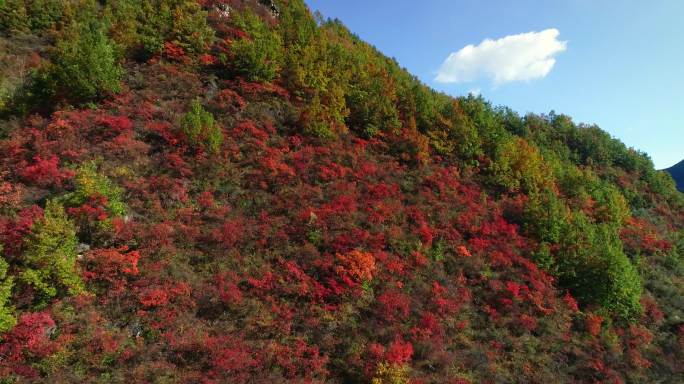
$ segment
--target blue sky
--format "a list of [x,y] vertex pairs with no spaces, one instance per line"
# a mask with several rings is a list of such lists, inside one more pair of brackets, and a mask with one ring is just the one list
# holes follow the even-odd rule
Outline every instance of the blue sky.
[[[595,123],[628,145],[647,152],[658,168],[664,168],[684,159],[684,0],[569,0],[559,1],[537,0],[439,0],[421,2],[400,0],[305,0],[312,10],[319,10],[325,17],[338,18],[355,33],[398,62],[433,88],[455,95],[478,92],[497,105],[506,105],[520,112],[546,113],[552,110],[572,116],[576,122]],[[453,53],[448,65],[443,63]]]

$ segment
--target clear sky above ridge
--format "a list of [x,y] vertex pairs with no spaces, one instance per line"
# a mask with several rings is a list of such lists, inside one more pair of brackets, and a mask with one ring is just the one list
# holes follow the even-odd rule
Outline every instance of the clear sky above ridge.
[[684,0],[573,0],[559,1],[537,0],[437,0],[419,2],[400,0],[305,0],[311,9],[320,11],[325,18],[338,18],[355,33],[387,55],[396,58],[399,63],[432,87],[453,95],[480,93],[496,105],[506,105],[521,113],[547,113],[552,110],[572,116],[576,122],[595,123],[628,145],[649,153],[657,168],[665,168],[684,159]]

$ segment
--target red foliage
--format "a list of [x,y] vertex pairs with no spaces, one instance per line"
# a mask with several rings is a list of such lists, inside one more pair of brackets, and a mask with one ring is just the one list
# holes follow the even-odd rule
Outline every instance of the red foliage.
[[245,342],[229,335],[223,335],[212,337],[205,337],[202,344],[209,358],[210,371],[205,372],[208,379],[216,380],[211,382],[223,382],[218,379],[224,378],[236,383],[248,383],[252,372],[261,364],[256,357],[258,354]]
[[645,220],[631,217],[626,220],[625,225],[620,232],[620,236],[623,243],[629,251],[652,255],[659,251],[663,252],[672,249],[672,243],[660,237],[656,228]]
[[642,348],[647,346],[653,341],[654,337],[653,333],[646,327],[634,324],[630,324],[629,329],[629,338],[628,345],[632,348]]
[[537,319],[527,314],[522,314],[519,319],[520,325],[528,331],[533,331],[537,326]]
[[273,289],[275,277],[271,271],[266,271],[263,275],[261,279],[251,278],[246,279],[248,282],[254,289],[262,291],[269,291]]
[[19,204],[21,197],[23,193],[23,188],[19,185],[13,184],[8,182],[4,182],[0,181],[0,208],[12,206]]
[[58,344],[50,339],[50,335],[55,329],[56,324],[48,312],[29,312],[21,315],[17,325],[8,333],[3,336],[2,344],[0,342],[0,354],[3,358],[0,362],[0,376],[6,377],[12,373],[30,378],[38,375],[37,371],[26,363],[32,360],[32,358],[43,358],[55,352],[58,348]]
[[424,313],[421,317],[418,326],[411,329],[411,333],[413,337],[419,340],[428,339],[432,337],[442,337],[444,333],[444,330],[440,323],[439,318],[435,314],[429,313]]
[[428,265],[429,264],[429,260],[422,252],[416,251],[412,251],[411,254],[415,266],[420,267],[424,267]]
[[200,61],[203,65],[208,66],[214,65],[217,63],[217,59],[216,57],[209,54],[204,54],[200,56]]
[[233,127],[233,133],[240,137],[242,136],[256,139],[257,143],[261,144],[269,138],[270,134],[265,130],[258,127],[254,122],[250,121],[243,121]]
[[166,156],[166,160],[165,164],[169,167],[168,168],[176,172],[178,176],[185,177],[192,176],[193,172],[189,165],[183,158],[180,154],[176,153],[167,153]]
[[216,276],[215,284],[218,290],[218,294],[221,301],[227,304],[238,304],[243,300],[243,295],[239,287],[235,282],[238,277],[234,274],[222,274]]
[[129,251],[128,247],[124,246],[117,249],[112,248],[104,249],[97,249],[88,253],[85,258],[87,267],[83,273],[85,280],[95,280],[107,282],[112,292],[116,293],[120,292],[124,289],[129,276],[135,276],[139,274],[138,265],[140,255],[138,251]]
[[172,125],[168,122],[164,121],[153,121],[146,124],[146,129],[156,134],[160,137],[167,143],[173,146],[179,143],[180,139],[178,135],[179,135],[179,131],[175,130]]
[[25,238],[29,234],[34,223],[43,217],[43,209],[36,205],[33,205],[20,211],[14,219],[6,216],[0,216],[0,242],[4,247],[3,251],[5,254],[15,256],[19,254]]
[[633,367],[639,370],[643,370],[651,368],[653,364],[652,362],[642,356],[642,354],[638,351],[633,349],[628,351],[628,355],[630,363]]
[[563,299],[568,308],[573,312],[578,312],[579,310],[578,304],[576,300],[571,296],[569,292],[566,292],[565,297],[564,295]]
[[220,229],[216,229],[213,233],[213,238],[227,248],[232,248],[236,246],[245,236],[245,226],[242,220],[236,219],[238,220],[230,220],[225,222]]
[[598,336],[600,332],[603,321],[603,317],[599,315],[593,314],[588,314],[585,323],[586,328],[590,335],[594,336]]
[[327,373],[326,366],[328,360],[327,356],[321,354],[317,346],[311,346],[301,339],[297,339],[293,345],[286,345],[274,344],[273,347],[276,362],[284,371],[286,377],[292,379],[299,377],[308,378],[310,379],[317,376],[322,376]]
[[280,181],[279,184],[284,182],[289,179],[293,178],[296,174],[294,169],[284,162],[282,160],[282,151],[270,149],[261,157],[259,162],[261,166],[266,172],[267,177]]
[[210,191],[204,191],[197,197],[197,201],[200,206],[205,209],[213,208],[216,205],[215,200],[212,192]]
[[80,221],[86,222],[93,221],[102,221],[108,218],[108,214],[106,208],[108,200],[105,196],[98,195],[88,197],[88,201],[79,207],[68,208],[66,212],[75,217]]
[[164,306],[169,303],[169,295],[166,289],[162,288],[153,288],[144,292],[139,299],[140,303],[145,307],[150,308]]
[[25,165],[24,168],[19,171],[21,177],[30,183],[43,187],[55,186],[60,187],[64,181],[72,178],[75,174],[75,172],[71,170],[59,170],[59,159],[54,154],[47,159],[43,159],[38,154],[34,158],[34,163],[31,165]]
[[511,294],[512,298],[517,299],[521,299],[521,292],[523,292],[527,291],[527,286],[512,281],[508,281],[504,284],[506,285],[506,290]]
[[410,297],[397,291],[387,291],[377,297],[377,301],[381,307],[379,308],[381,317],[387,321],[391,322],[404,320],[408,317],[410,309]]
[[657,302],[653,298],[649,296],[644,296],[641,301],[642,306],[644,309],[644,315],[648,320],[648,322],[655,324],[660,324],[664,320],[665,316],[663,312],[660,309]]
[[167,246],[171,245],[173,241],[174,227],[170,224],[166,222],[162,222],[155,225],[150,229],[149,240],[149,246],[155,246],[160,247]]
[[[112,181],[123,187],[130,216],[107,218],[106,198],[92,195],[82,206],[68,208],[79,229],[80,241],[94,246],[78,263],[91,295],[56,299],[51,303],[62,334],[71,335],[86,352],[68,355],[86,369],[100,370],[103,359],[115,356],[130,381],[145,382],[170,373],[178,382],[223,383],[339,381],[340,368],[356,381],[356,372],[376,368],[378,363],[410,364],[416,352],[411,381],[469,383],[453,374],[461,370],[484,382],[490,377],[515,377],[522,381],[538,381],[550,372],[537,364],[553,354],[564,361],[572,354],[571,378],[578,382],[615,379],[615,370],[646,370],[668,331],[661,324],[665,316],[654,299],[644,296],[642,325],[622,330],[595,314],[585,317],[585,335],[574,323],[584,318],[573,296],[558,289],[558,283],[528,257],[539,247],[535,239],[524,237],[516,227],[528,200],[527,196],[501,197],[477,185],[491,160],[482,155],[480,170],[430,155],[428,141],[404,115],[405,130],[366,140],[348,134],[330,142],[296,134],[296,106],[280,85],[231,80],[222,83],[207,107],[220,123],[233,125],[216,157],[189,150],[176,120],[189,99],[206,96],[204,83],[214,67],[191,74],[189,66],[156,62],[135,65],[141,75],[163,74],[93,108],[57,112],[49,118],[33,117],[1,143],[0,184],[0,240],[11,274],[21,273],[23,245],[43,210],[30,204],[66,194],[72,172],[59,167],[101,157]],[[0,344],[0,374],[37,374],[31,366],[56,348],[50,339],[51,317],[31,321],[27,314]],[[660,254],[672,247],[662,234],[667,224],[628,219],[621,234],[627,252]],[[174,43],[165,43],[163,58],[189,64],[186,52]],[[256,2],[202,0],[214,18],[218,4],[261,8]],[[83,224],[111,218],[111,233],[91,234]],[[535,355],[529,358],[508,351],[535,337]],[[20,280],[13,292],[19,313],[30,307]],[[608,349],[599,335],[610,325],[622,344]],[[223,47],[219,42],[210,55],[197,57],[197,65],[212,66]],[[242,38],[226,18],[218,28],[218,36]],[[454,251],[433,261],[426,256],[443,246]],[[587,200],[584,209],[595,213],[597,203]],[[496,342],[487,332],[496,326]],[[574,210],[583,202],[567,201]],[[74,304],[76,311],[59,311]],[[684,326],[679,340],[684,347]],[[563,341],[569,348],[556,348]],[[679,364],[668,360],[662,366]]]
[[96,123],[104,126],[108,129],[115,133],[122,133],[133,129],[133,123],[128,117],[124,116],[117,116],[103,115],[97,117],[95,121]]
[[236,89],[243,96],[252,99],[258,99],[264,96],[278,96],[286,99],[290,98],[289,92],[285,89],[277,85],[269,83],[260,83],[248,82],[241,78],[233,81],[227,81],[228,88]]
[[211,103],[211,105],[218,110],[232,113],[243,110],[247,104],[246,102],[238,93],[231,89],[221,89]]
[[389,346],[385,352],[384,357],[385,361],[396,364],[402,364],[410,362],[413,355],[413,347],[412,343],[408,342],[404,342],[401,338],[397,337]]
[[163,53],[165,57],[171,60],[178,61],[183,61],[185,58],[185,52],[183,48],[177,45],[172,42],[164,42]]

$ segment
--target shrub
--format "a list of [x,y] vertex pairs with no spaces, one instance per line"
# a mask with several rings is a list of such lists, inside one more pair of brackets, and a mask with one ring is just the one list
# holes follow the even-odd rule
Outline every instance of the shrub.
[[426,135],[430,138],[430,143],[440,155],[447,156],[454,158],[459,159],[467,165],[472,164],[481,155],[480,140],[478,133],[473,124],[463,111],[458,101],[454,101],[443,106],[441,112],[440,118],[436,119],[435,123],[427,127]]
[[203,146],[215,153],[219,151],[221,145],[224,139],[221,127],[216,123],[212,114],[204,109],[197,99],[191,103],[189,111],[181,118],[181,128],[187,137],[190,144],[194,146]]
[[[336,41],[335,35],[339,33],[334,22],[326,23],[321,30],[317,30],[316,22],[302,1],[291,1],[280,17],[279,30],[282,35],[285,49],[284,65],[282,73],[283,82],[301,104],[300,122],[305,134],[329,140],[346,131],[345,120],[349,115],[345,93],[352,70],[348,68],[350,51],[346,47]],[[366,130],[370,133],[374,133],[374,127],[358,127]]]
[[28,237],[24,259],[26,267],[20,274],[22,281],[36,289],[41,301],[66,293],[71,295],[81,293],[84,289],[76,264],[78,241],[73,223],[69,220],[62,206],[54,200],[49,200],[46,205],[43,218],[34,225],[32,234]]
[[336,258],[339,265],[335,269],[338,275],[343,279],[348,279],[359,283],[371,281],[376,268],[375,264],[375,260],[372,254],[358,250],[354,250],[344,254],[337,254]]
[[29,25],[30,29],[34,31],[41,31],[53,28],[63,17],[65,5],[63,0],[32,0],[27,3],[27,9]]
[[50,337],[56,327],[56,323],[47,310],[40,312],[26,312],[21,315],[17,324],[11,331],[4,335],[0,348],[0,354],[3,358],[0,368],[0,383],[12,383],[18,381],[12,380],[15,376],[7,373],[19,374],[30,379],[35,379],[38,374],[37,370],[27,362],[36,362],[56,352],[59,343]]
[[63,18],[65,10],[69,6],[62,0],[0,0],[0,31],[10,35],[29,31],[40,32],[54,28]]
[[82,163],[77,170],[74,180],[75,190],[62,198],[66,205],[73,207],[81,206],[90,200],[95,197],[104,197],[107,212],[112,216],[123,216],[126,212],[126,206],[123,200],[123,189],[115,185],[109,178],[98,171],[97,164],[93,161]]
[[112,293],[119,293],[123,291],[126,286],[127,276],[134,276],[139,273],[138,266],[140,255],[138,251],[130,251],[125,246],[117,249],[111,248],[94,250],[88,253],[85,258],[87,269],[84,273],[84,278],[89,281],[95,281]]
[[382,319],[389,322],[402,321],[406,319],[409,315],[411,307],[411,301],[410,297],[400,292],[392,291],[388,291],[378,296],[377,300],[379,308],[379,314]]
[[557,243],[560,239],[562,231],[568,220],[569,215],[569,211],[563,201],[555,195],[553,191],[546,189],[537,193],[530,194],[529,199],[525,204],[523,216],[523,227],[526,233],[531,235],[542,242]]
[[[247,37],[232,42],[231,47],[232,56],[230,60],[230,64],[238,75],[251,81],[268,82],[272,80],[278,75],[282,62],[282,42],[279,34],[270,29],[268,25],[253,13],[247,12],[235,16],[235,25],[247,33]],[[222,61],[226,62],[229,59],[224,57]]]
[[347,118],[347,125],[366,137],[372,137],[380,133],[389,132],[396,132],[401,126],[396,105],[397,98],[390,75],[384,70],[370,71],[379,64],[364,63],[363,67],[355,68],[353,82],[346,93],[346,102],[349,107],[350,112]]
[[137,54],[140,58],[147,58],[152,55],[161,53],[165,42],[170,42],[188,52],[193,53],[204,53],[214,40],[214,31],[207,24],[207,14],[195,0],[121,0],[107,3],[105,12],[112,24],[112,35],[115,41],[126,51]]
[[28,17],[26,8],[23,0],[0,0],[0,32],[7,34],[12,34],[25,31],[28,26]]
[[27,97],[35,102],[46,104],[52,101],[64,101],[79,104],[98,100],[110,93],[114,93],[120,90],[119,81],[123,72],[117,61],[113,44],[107,36],[105,27],[99,22],[93,21],[86,24],[79,24],[72,26],[58,42],[51,63],[40,69],[33,75],[32,84]]
[[375,384],[409,384],[409,367],[406,365],[382,363],[379,363],[374,376],[370,383]]
[[46,159],[42,159],[38,154],[34,158],[34,164],[28,165],[19,172],[23,179],[29,182],[42,187],[48,187],[54,185],[61,186],[64,181],[74,176],[71,170],[64,170],[59,168],[59,159],[54,155]]
[[[8,331],[16,324],[16,320],[12,313],[13,311],[9,301],[11,297],[12,290],[14,282],[12,277],[7,275],[8,269],[9,267],[7,263],[0,254],[0,334]],[[0,245],[0,252],[2,251],[2,247]]]
[[520,137],[504,141],[497,149],[496,158],[491,168],[494,184],[501,188],[507,192],[513,192],[534,193],[551,187],[552,183],[552,173],[536,147]]
[[642,311],[640,301],[642,286],[640,277],[635,267],[624,253],[616,228],[606,224],[591,224],[583,214],[576,214],[571,219],[571,223],[564,231],[560,244],[560,249],[557,261],[560,284],[571,290],[574,296],[584,305],[595,305],[623,320],[636,320]]

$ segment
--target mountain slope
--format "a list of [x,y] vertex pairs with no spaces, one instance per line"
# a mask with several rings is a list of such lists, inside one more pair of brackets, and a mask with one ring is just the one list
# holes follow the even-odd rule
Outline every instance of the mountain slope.
[[43,4],[11,0],[0,4],[0,29],[24,55],[38,55],[33,72],[6,82],[13,89],[3,101],[0,128],[0,377],[7,382],[352,383],[683,382],[684,296],[684,201],[668,174],[656,171],[647,155],[629,149],[596,126],[577,125],[567,115],[520,115],[474,96],[454,98],[435,92],[334,20],[315,20],[302,1],[120,0],[104,4],[83,0],[48,0]]
[[684,192],[684,161],[683,161],[665,170],[667,172],[670,174],[676,183],[679,190]]

